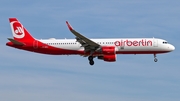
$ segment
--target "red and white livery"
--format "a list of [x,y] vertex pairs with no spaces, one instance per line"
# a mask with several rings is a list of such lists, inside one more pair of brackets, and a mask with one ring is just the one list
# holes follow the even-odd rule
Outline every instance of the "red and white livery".
[[94,65],[94,60],[92,60],[96,57],[99,59],[109,62],[115,62],[116,60],[116,54],[153,54],[154,56],[154,61],[157,62],[156,54],[165,53],[173,51],[175,48],[173,45],[169,44],[166,40],[155,38],[119,38],[99,39],[90,39],[86,37],[74,30],[70,24],[66,21],[66,23],[70,31],[76,36],[75,39],[58,39],[52,38],[44,40],[35,39],[25,28],[16,18],[9,18],[10,24],[12,30],[13,38],[8,38],[9,42],[6,43],[6,45],[12,47],[20,49],[38,53],[54,55],[79,55],[83,56],[88,57],[89,63],[90,65]]

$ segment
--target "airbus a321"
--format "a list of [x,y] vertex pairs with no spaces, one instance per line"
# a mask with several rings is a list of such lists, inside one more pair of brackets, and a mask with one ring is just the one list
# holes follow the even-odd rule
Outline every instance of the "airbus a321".
[[11,29],[12,30],[13,38],[8,38],[9,42],[6,43],[6,45],[12,47],[23,50],[39,53],[53,55],[80,55],[86,57],[88,57],[89,63],[90,65],[94,65],[94,61],[93,59],[97,57],[97,59],[103,60],[107,62],[115,62],[116,60],[116,55],[119,54],[152,54],[154,57],[154,61],[157,62],[158,60],[156,57],[157,54],[170,52],[174,50],[176,48],[171,44],[169,44],[166,40],[155,38],[116,38],[96,39],[90,39],[81,34],[73,29],[73,27],[66,21],[69,30],[75,35],[75,39],[57,39],[53,38],[47,39],[37,39],[33,37],[19,21],[15,18],[9,18]]

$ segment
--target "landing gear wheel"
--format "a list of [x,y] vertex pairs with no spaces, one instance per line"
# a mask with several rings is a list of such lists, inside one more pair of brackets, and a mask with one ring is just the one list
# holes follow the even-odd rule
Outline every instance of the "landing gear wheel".
[[93,57],[94,58],[93,56],[89,56],[88,58],[89,62],[90,65],[94,65]]
[[93,56],[89,56],[88,59],[90,61],[94,60],[93,59]]
[[92,60],[90,61],[89,62],[90,65],[94,65],[94,61]]
[[154,58],[154,62],[157,62],[159,60],[156,58]]

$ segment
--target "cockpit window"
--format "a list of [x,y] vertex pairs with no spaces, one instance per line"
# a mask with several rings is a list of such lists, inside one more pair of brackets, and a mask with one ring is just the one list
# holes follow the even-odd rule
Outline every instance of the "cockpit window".
[[163,44],[168,44],[168,42],[164,41],[163,40]]

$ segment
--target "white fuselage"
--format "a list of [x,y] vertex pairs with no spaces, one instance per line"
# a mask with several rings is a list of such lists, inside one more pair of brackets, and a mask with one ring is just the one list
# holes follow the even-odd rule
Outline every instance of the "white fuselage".
[[[115,46],[116,53],[127,52],[136,52],[141,54],[141,52],[146,52],[147,50],[147,54],[149,52],[156,52],[160,53],[169,52],[173,50],[174,50],[174,46],[168,43],[167,42],[166,40],[154,38],[115,38],[113,39],[90,39],[93,41],[97,43],[102,46]],[[85,48],[80,46],[82,45],[74,39],[58,39],[50,38],[52,39],[44,40],[38,40],[41,42],[50,46],[62,49],[69,50],[83,51],[84,49]]]

